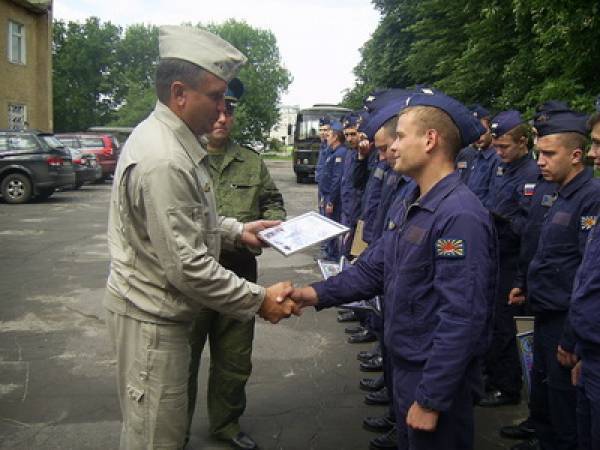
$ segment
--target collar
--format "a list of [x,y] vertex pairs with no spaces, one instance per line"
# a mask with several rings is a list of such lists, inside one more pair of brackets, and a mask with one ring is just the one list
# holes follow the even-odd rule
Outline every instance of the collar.
[[496,154],[496,151],[492,144],[487,147],[487,148],[480,150],[478,150],[482,157],[486,159],[486,160],[492,157]]
[[531,160],[531,156],[529,152],[517,160],[513,161],[509,163],[500,163],[509,171],[513,171],[524,165],[530,160]]
[[154,111],[154,115],[156,119],[165,124],[171,130],[190,158],[195,164],[199,164],[207,154],[206,150],[201,145],[198,139],[189,128],[176,114],[160,101],[157,101]]
[[561,197],[568,198],[581,188],[585,184],[591,179],[593,178],[593,173],[591,169],[586,167],[570,181],[567,185],[562,187],[558,192]]
[[452,172],[437,183],[431,189],[421,200],[419,203],[420,208],[433,212],[437,209],[442,201],[461,183],[460,176],[457,172]]

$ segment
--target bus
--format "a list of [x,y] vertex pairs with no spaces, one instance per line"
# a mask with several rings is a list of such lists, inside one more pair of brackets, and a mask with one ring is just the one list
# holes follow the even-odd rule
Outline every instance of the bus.
[[319,119],[325,116],[330,118],[339,120],[352,110],[340,106],[328,104],[317,104],[312,107],[300,110],[297,114],[294,136],[293,157],[293,169],[296,176],[297,183],[303,183],[315,180],[315,171],[318,158],[320,145],[319,124]]

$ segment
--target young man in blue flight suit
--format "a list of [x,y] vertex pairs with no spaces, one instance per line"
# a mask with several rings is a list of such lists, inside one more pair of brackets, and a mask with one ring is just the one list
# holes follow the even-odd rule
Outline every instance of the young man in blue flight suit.
[[489,343],[497,270],[496,239],[490,214],[472,192],[463,185],[453,166],[458,150],[476,140],[483,132],[483,127],[461,103],[441,93],[423,89],[411,96],[399,117],[393,151],[398,155],[394,169],[411,177],[418,186],[409,195],[398,211],[394,211],[382,237],[369,247],[352,267],[333,278],[294,291],[291,295],[296,302],[319,309],[385,292],[385,340],[393,361],[394,395],[398,432],[398,449],[473,449],[473,394],[481,385],[480,361]]
[[[488,138],[487,131],[477,142],[461,149],[458,154],[456,160],[456,168],[463,183],[467,184],[473,162],[478,153],[477,144],[482,145],[485,143]],[[484,126],[489,130],[490,115],[489,111],[479,104],[475,104],[468,107],[471,112],[472,112],[474,117],[481,121]]]
[[354,233],[360,212],[360,203],[362,194],[361,190],[355,187],[353,177],[354,166],[358,155],[358,146],[359,140],[358,125],[359,115],[351,112],[343,120],[344,134],[347,151],[344,163],[341,184],[341,198],[342,206],[341,223],[351,230],[343,237],[342,254],[350,259],[350,254]]
[[479,120],[485,131],[472,146],[476,151],[467,170],[469,174],[461,174],[461,176],[466,177],[465,183],[479,198],[484,205],[489,195],[490,184],[492,177],[495,172],[499,159],[492,144],[492,140],[489,111],[477,108],[473,114],[475,118]]
[[[321,186],[322,196],[322,202],[325,216],[340,223],[342,210],[341,195],[341,184],[345,157],[348,149],[344,146],[345,140],[342,124],[336,120],[330,122],[330,129],[327,134],[327,143],[329,150],[323,169]],[[327,241],[327,258],[331,260],[337,260],[340,256],[340,247],[337,238]]]
[[[575,279],[570,311],[570,323],[575,332],[577,341],[576,350],[577,355],[580,359],[573,370],[572,377],[573,384],[578,385],[577,396],[578,442],[580,450],[591,450],[600,448],[600,293],[600,271],[598,265],[600,261],[600,227],[596,216],[594,227],[590,233],[581,265]],[[597,111],[589,120],[588,125],[591,131],[591,138],[592,142],[588,157],[593,158],[595,165],[600,167],[600,103],[597,103]],[[592,224],[591,218],[588,223]]]
[[498,165],[491,182],[488,197],[484,204],[493,215],[499,240],[500,272],[494,320],[494,329],[491,347],[486,359],[487,387],[488,392],[478,405],[489,407],[519,403],[522,384],[522,374],[516,339],[515,315],[519,315],[519,307],[508,304],[508,295],[512,287],[517,270],[520,247],[520,238],[524,228],[530,199],[534,193],[540,172],[535,161],[531,156],[528,145],[530,130],[516,110],[500,112],[491,122],[493,141],[493,145],[501,161]]
[[[327,135],[329,131],[331,121],[329,117],[325,116],[319,119],[319,131],[321,142],[320,141],[319,153],[316,167],[315,168],[315,181],[317,184],[317,200],[318,210],[321,215],[325,215],[324,206],[322,198],[322,177],[325,161],[328,155],[329,151],[327,143]],[[321,256],[326,256],[327,243],[321,243]]]
[[[512,303],[518,303],[526,299],[535,316],[534,331],[534,356],[531,378],[530,412],[537,438],[542,449],[577,449],[576,392],[571,383],[570,370],[574,359],[575,343],[574,332],[567,319],[569,311],[574,278],[581,261],[586,241],[594,219],[600,209],[600,182],[592,178],[592,171],[583,166],[583,150],[586,145],[586,116],[569,110],[551,111],[543,110],[536,115],[534,124],[538,137],[536,146],[539,152],[538,165],[545,179],[557,183],[559,191],[545,201],[552,202],[540,231],[537,248],[528,268],[526,293],[520,286],[512,289],[508,299]],[[536,448],[532,442],[526,442],[513,448],[517,449]],[[530,209],[538,208],[534,203]]]

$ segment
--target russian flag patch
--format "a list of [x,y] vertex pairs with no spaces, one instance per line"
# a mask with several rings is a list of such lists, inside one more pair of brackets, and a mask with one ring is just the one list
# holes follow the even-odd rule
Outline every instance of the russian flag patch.
[[536,183],[526,183],[524,186],[524,191],[523,189],[524,196],[533,196],[535,192]]

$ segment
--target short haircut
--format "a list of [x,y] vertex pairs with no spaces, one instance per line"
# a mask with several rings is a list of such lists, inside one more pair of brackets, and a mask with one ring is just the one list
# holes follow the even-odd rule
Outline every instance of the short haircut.
[[157,96],[160,101],[165,104],[170,100],[171,90],[171,85],[176,81],[180,81],[194,88],[197,88],[205,71],[204,69],[197,65],[182,59],[174,58],[162,58],[159,62],[156,71],[156,77],[155,84]]
[[399,115],[396,115],[384,123],[383,128],[385,132],[389,137],[394,137],[394,139],[396,135],[396,131]]
[[410,112],[414,112],[413,116],[420,132],[424,134],[429,129],[435,129],[442,138],[444,144],[444,148],[449,151],[451,157],[455,158],[461,148],[461,140],[458,128],[449,115],[439,108],[428,106],[420,106],[408,107],[400,112],[399,116],[404,115]]
[[592,114],[589,119],[587,123],[587,125],[590,131],[599,123],[600,123],[600,112],[595,112],[597,113]]
[[343,131],[336,131],[332,130],[332,134],[333,132],[337,137],[337,139],[339,143],[344,144],[346,139]]
[[571,151],[578,149],[581,149],[584,153],[588,143],[587,137],[579,133],[575,132],[566,132],[564,133],[559,133],[560,139],[564,147]]

